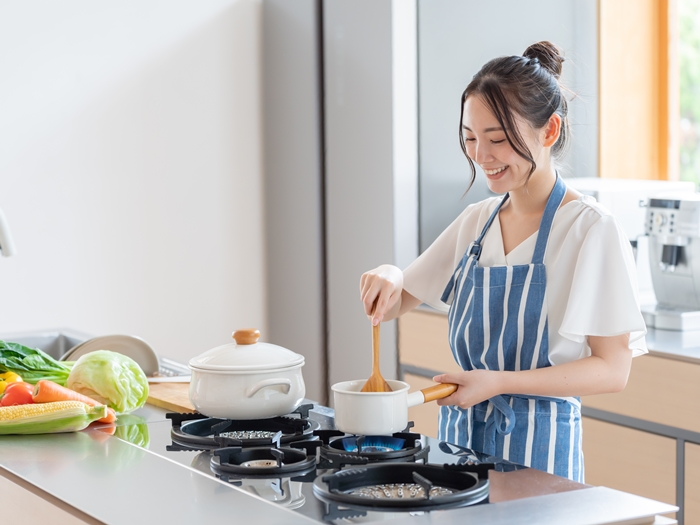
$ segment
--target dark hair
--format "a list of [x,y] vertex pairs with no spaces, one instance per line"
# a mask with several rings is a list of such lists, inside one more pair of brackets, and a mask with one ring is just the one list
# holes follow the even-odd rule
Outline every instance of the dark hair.
[[460,145],[470,164],[472,175],[469,188],[473,185],[476,177],[476,171],[473,160],[467,155],[463,132],[463,109],[466,99],[472,95],[480,95],[503,129],[507,140],[515,152],[532,165],[527,181],[536,170],[536,164],[514,120],[514,113],[526,120],[535,129],[542,129],[554,113],[558,114],[562,121],[559,139],[552,147],[552,155],[556,158],[560,157],[568,145],[570,138],[570,129],[567,116],[568,108],[559,80],[564,60],[558,47],[548,41],[541,41],[528,47],[522,56],[510,56],[497,58],[487,62],[473,78],[463,93],[461,99],[460,124],[459,131]]

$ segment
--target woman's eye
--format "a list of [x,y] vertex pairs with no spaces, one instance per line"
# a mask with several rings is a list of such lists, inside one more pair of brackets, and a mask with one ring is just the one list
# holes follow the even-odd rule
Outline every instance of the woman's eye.
[[465,142],[473,142],[477,140],[474,138],[465,138]]
[[502,139],[500,140],[491,140],[492,144],[500,144],[506,141],[504,140],[506,139]]

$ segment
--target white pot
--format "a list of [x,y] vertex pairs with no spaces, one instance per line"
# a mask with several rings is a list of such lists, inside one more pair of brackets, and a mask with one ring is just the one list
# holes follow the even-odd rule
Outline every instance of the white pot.
[[304,363],[304,357],[280,346],[258,342],[259,332],[252,329],[233,332],[236,343],[219,346],[191,360],[188,365],[192,373],[189,392],[190,401],[198,412],[211,417],[231,419],[262,419],[288,414],[300,405],[305,395],[305,387],[301,370]]
[[337,429],[350,434],[367,435],[387,435],[404,430],[408,423],[408,408],[414,406],[437,399],[447,397],[457,389],[457,385],[446,383],[440,384],[408,394],[409,385],[403,381],[390,380],[386,381],[392,387],[392,392],[360,392],[367,380],[354,380],[334,384],[332,388],[334,397],[335,417],[335,425]]

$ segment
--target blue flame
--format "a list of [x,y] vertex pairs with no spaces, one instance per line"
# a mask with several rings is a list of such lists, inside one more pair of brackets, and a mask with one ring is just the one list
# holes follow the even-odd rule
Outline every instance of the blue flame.
[[[387,436],[367,436],[361,444],[362,452],[388,452],[400,450],[404,447],[405,443],[404,439]],[[343,438],[342,443],[345,451],[350,452],[358,452],[357,442],[357,438]]]

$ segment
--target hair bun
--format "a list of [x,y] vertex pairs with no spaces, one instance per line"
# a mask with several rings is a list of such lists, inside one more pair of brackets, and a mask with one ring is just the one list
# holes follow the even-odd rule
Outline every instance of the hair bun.
[[558,79],[562,72],[562,65],[565,60],[559,48],[550,42],[546,41],[540,41],[528,47],[522,55],[534,63],[537,61],[552,74]]

